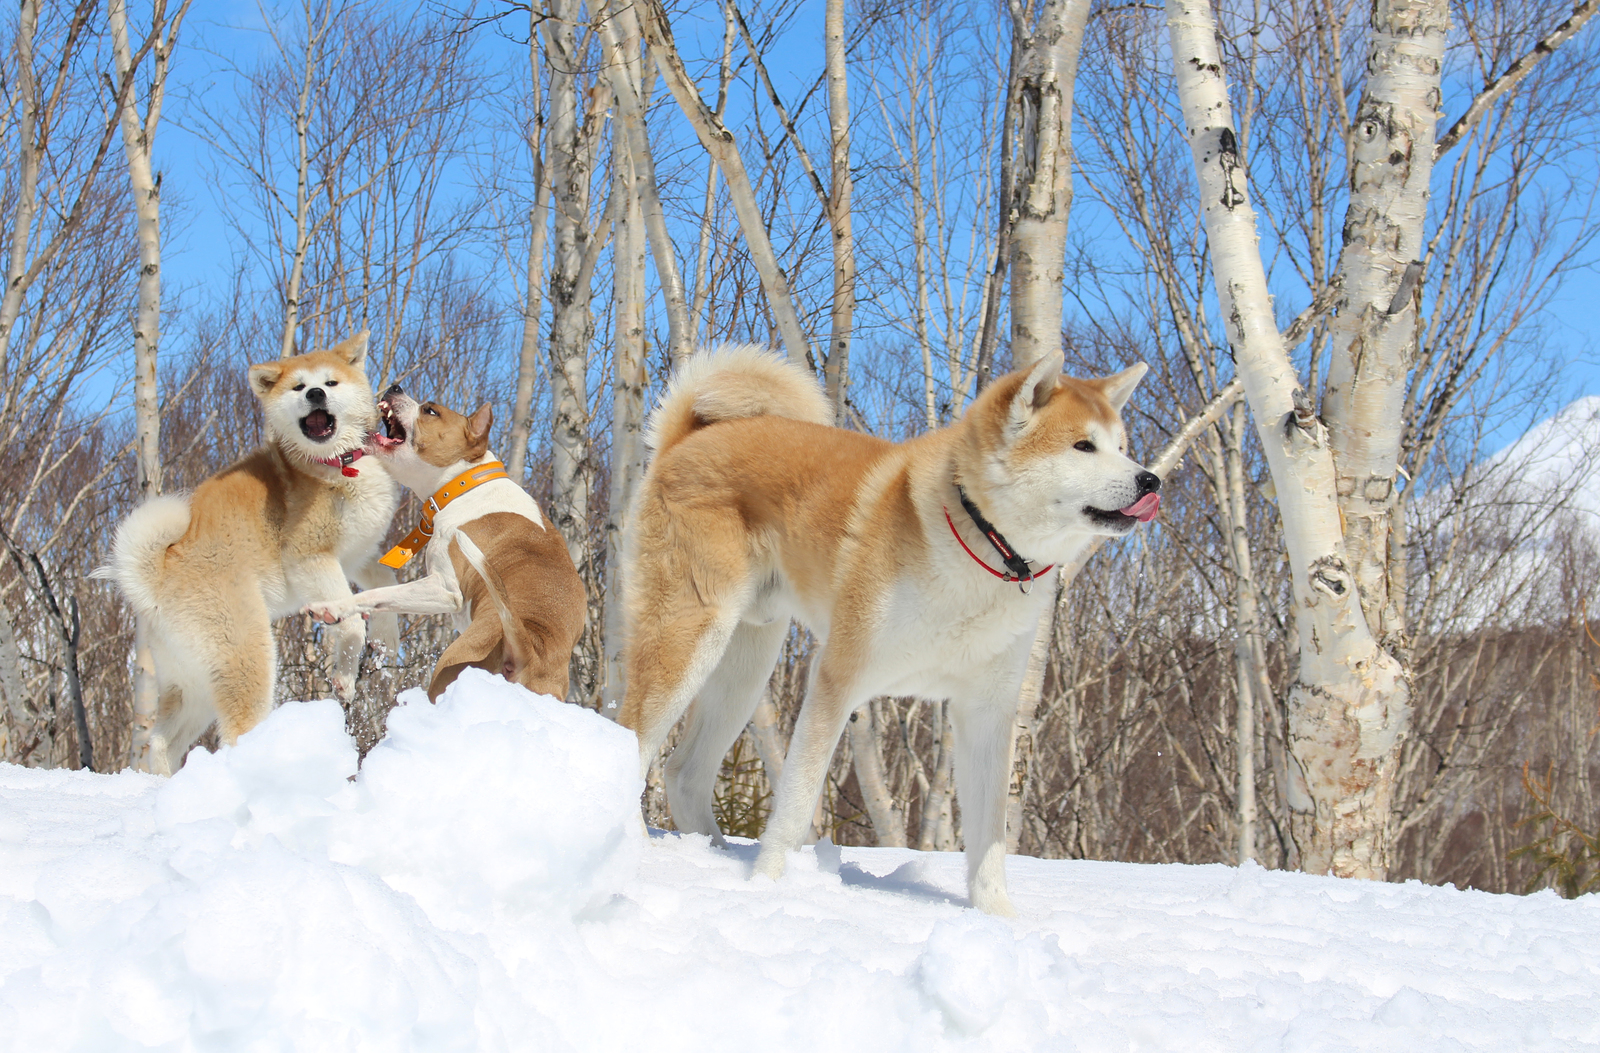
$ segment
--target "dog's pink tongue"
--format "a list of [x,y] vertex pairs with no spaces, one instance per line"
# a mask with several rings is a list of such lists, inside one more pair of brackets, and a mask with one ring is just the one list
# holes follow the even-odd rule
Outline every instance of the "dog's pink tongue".
[[1160,504],[1160,496],[1154,492],[1145,495],[1134,503],[1120,510],[1122,514],[1135,518],[1142,522],[1149,522],[1157,516]]

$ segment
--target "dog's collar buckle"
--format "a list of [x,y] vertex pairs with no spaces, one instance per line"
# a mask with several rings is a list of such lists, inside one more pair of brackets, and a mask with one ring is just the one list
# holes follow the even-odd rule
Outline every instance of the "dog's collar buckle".
[[315,458],[315,462],[329,467],[338,468],[343,476],[349,478],[356,478],[359,474],[359,470],[353,467],[353,463],[365,455],[365,449],[360,446],[350,451],[328,458]]
[[434,516],[453,500],[487,482],[510,477],[503,463],[498,461],[489,461],[461,473],[434,493],[425,503],[418,527],[380,558],[379,562],[394,569],[404,567],[434,536]]
[[982,567],[1003,581],[1017,583],[1024,596],[1031,593],[1031,583],[1054,569],[1054,563],[1035,571],[1028,566],[1032,561],[1020,556],[1001,533],[980,512],[958,483],[956,489],[962,505],[975,525],[1001,557],[1006,569],[1003,573],[990,566],[969,547],[959,533],[947,508],[943,511],[953,535],[963,550]]

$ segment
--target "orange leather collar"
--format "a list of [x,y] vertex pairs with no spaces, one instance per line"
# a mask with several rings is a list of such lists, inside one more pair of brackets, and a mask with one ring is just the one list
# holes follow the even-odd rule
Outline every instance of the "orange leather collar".
[[397,569],[407,564],[432,538],[434,516],[452,501],[486,482],[509,477],[502,462],[490,461],[464,471],[434,493],[425,504],[419,525],[379,560],[381,564]]

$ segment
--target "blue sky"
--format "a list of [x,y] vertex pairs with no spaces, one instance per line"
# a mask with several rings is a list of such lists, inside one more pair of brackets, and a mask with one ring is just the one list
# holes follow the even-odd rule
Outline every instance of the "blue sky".
[[[158,142],[158,164],[169,176],[164,185],[168,203],[164,268],[168,291],[191,299],[215,294],[222,286],[219,281],[237,266],[250,264],[233,244],[225,203],[205,182],[207,144],[193,133],[187,93],[175,91]],[[210,104],[229,92],[227,68],[247,64],[267,43],[261,8],[251,0],[207,0],[192,11],[180,45],[174,81],[202,87],[198,95]],[[1584,394],[1600,394],[1600,329],[1596,322],[1596,305],[1600,303],[1600,274],[1593,267],[1573,273],[1547,312],[1546,328],[1552,351],[1567,359],[1557,391],[1549,393],[1551,402],[1559,404]],[[780,47],[773,51],[773,73],[781,91],[792,99],[811,84],[822,67],[822,4],[816,0],[800,4]],[[682,18],[674,25],[687,51],[714,52],[721,27],[712,5]],[[484,31],[483,49],[490,61],[519,62],[512,46]],[[1449,115],[1459,110],[1464,100],[1446,98],[1444,109]],[[1514,438],[1516,431],[1496,437],[1496,447]],[[1094,220],[1080,213],[1085,224]]]

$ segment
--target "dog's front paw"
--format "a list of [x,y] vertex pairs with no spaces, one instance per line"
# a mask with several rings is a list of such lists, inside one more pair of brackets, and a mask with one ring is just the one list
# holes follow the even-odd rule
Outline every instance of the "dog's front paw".
[[337,698],[341,703],[347,703],[355,697],[356,679],[355,675],[335,674],[331,678],[334,691]]
[[315,620],[327,624],[335,624],[350,616],[356,612],[352,605],[338,601],[322,601],[308,604],[302,608],[302,612],[310,616]]

